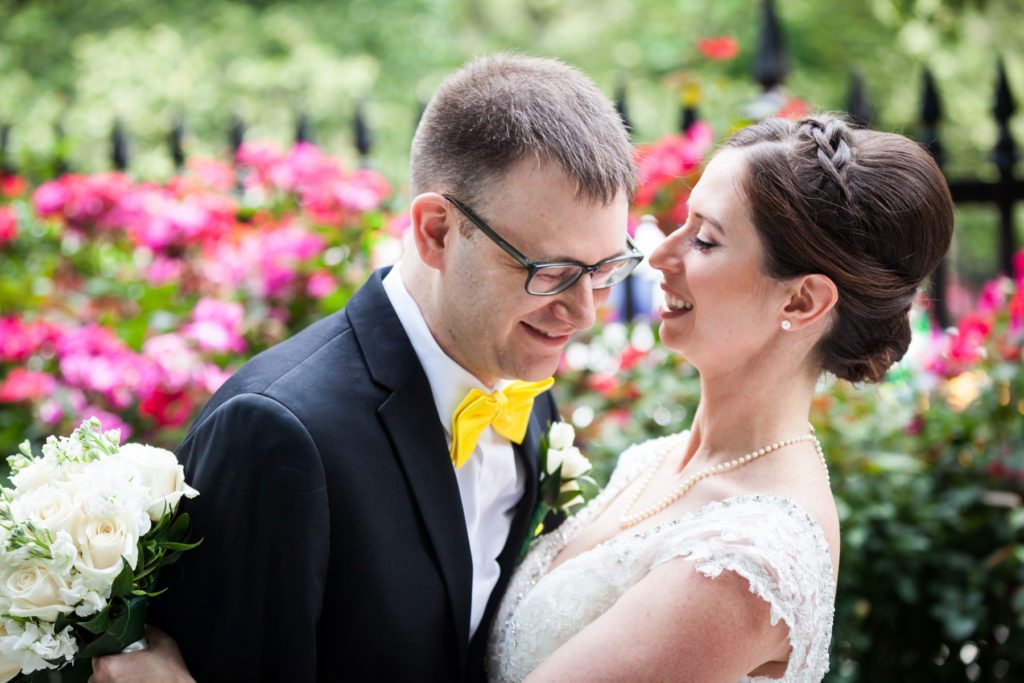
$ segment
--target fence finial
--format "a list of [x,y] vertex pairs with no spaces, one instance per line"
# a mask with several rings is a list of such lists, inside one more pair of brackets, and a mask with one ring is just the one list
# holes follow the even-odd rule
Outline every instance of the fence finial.
[[360,159],[360,165],[364,168],[368,167],[369,163],[369,157],[373,144],[372,133],[365,119],[364,103],[361,101],[357,103],[354,116],[354,127],[355,143]]
[[184,167],[185,163],[184,141],[185,127],[183,115],[178,114],[175,119],[168,138],[171,156],[176,172],[180,173]]
[[312,125],[307,114],[304,110],[300,110],[296,119],[295,138],[295,143],[313,143],[315,140]]
[[863,127],[868,127],[872,124],[875,112],[867,92],[863,76],[859,71],[855,70],[851,72],[850,90],[847,101],[847,111],[854,123]]
[[111,161],[115,170],[122,172],[127,171],[129,160],[128,141],[124,125],[119,117],[114,121],[111,133]]
[[942,115],[942,107],[940,97],[930,70],[926,68],[923,72],[922,81],[923,87],[921,113],[922,128],[919,140],[928,150],[941,167],[944,163],[944,151],[938,132],[938,125]]
[[1009,84],[1003,59],[1000,57],[998,61],[995,103],[993,108],[993,112],[998,128],[998,137],[994,153],[994,162],[1001,172],[1011,170],[1017,161],[1017,147],[1010,130],[1009,123],[1017,108]]
[[758,45],[754,65],[754,78],[766,91],[770,90],[783,82],[788,72],[788,65],[784,47],[783,35],[780,23],[773,0],[764,0],[762,4],[762,19],[760,24]]
[[236,112],[231,115],[231,122],[228,134],[229,144],[233,161],[237,160],[237,153],[244,141],[246,129],[244,121]]
[[10,159],[9,150],[10,132],[11,128],[10,124],[5,123],[0,126],[0,175],[13,175],[16,169]]
[[620,76],[617,80],[615,91],[615,98],[614,102],[616,110],[620,117],[627,131],[632,134],[633,129],[629,114],[627,98],[626,78]]

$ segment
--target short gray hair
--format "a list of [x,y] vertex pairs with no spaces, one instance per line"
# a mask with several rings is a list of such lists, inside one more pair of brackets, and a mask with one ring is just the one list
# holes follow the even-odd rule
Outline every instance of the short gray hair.
[[621,194],[630,200],[637,187],[638,175],[628,132],[613,105],[582,72],[559,61],[504,53],[471,61],[443,82],[424,112],[412,144],[411,165],[411,188],[413,196],[432,191],[452,193],[471,203],[484,185],[503,176],[517,161],[529,155],[558,164],[577,184],[576,197],[609,204]]

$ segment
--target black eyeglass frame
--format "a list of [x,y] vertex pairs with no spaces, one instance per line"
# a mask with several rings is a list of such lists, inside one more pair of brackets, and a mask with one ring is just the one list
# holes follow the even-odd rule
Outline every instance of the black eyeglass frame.
[[[593,274],[603,267],[618,262],[633,262],[632,266],[618,279],[592,288],[596,290],[609,288],[625,280],[643,260],[644,254],[626,234],[626,243],[631,253],[606,259],[591,265],[571,261],[549,262],[534,262],[508,242],[467,206],[451,194],[441,195],[454,206],[476,227],[510,256],[527,269],[528,273],[524,288],[527,293],[534,296],[551,296],[559,294],[570,288],[585,274]],[[552,291],[543,293],[530,291],[530,284],[537,272],[542,269],[552,267],[570,267],[577,268],[577,274]]]

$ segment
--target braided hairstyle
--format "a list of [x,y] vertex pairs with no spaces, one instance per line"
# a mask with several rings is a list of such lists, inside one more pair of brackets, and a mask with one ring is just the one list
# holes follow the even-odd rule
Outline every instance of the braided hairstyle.
[[909,311],[917,290],[947,252],[953,232],[953,203],[942,173],[925,149],[901,135],[854,128],[839,117],[821,114],[797,122],[773,118],[738,131],[724,147],[745,150],[746,176],[740,184],[749,202],[753,222],[765,250],[763,269],[770,276],[781,280],[819,272],[832,280],[840,293],[830,328],[817,345],[823,369],[849,381],[880,382],[888,368],[905,354],[910,341]]

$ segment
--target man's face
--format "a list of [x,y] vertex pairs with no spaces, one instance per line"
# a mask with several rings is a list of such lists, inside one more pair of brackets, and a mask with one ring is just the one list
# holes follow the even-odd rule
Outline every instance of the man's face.
[[[441,305],[439,329],[432,330],[446,352],[488,386],[503,377],[537,382],[553,374],[564,347],[573,333],[593,326],[596,306],[606,301],[610,289],[592,291],[590,275],[585,275],[566,291],[552,296],[532,296],[524,290],[528,271],[452,207],[450,245],[441,277]],[[472,210],[502,237],[534,262],[571,261],[587,265],[627,253],[626,234],[628,203],[624,195],[607,205],[575,198],[576,184],[558,166],[529,159],[518,162],[503,179],[491,183]],[[459,226],[468,226],[469,236],[460,233]]]

